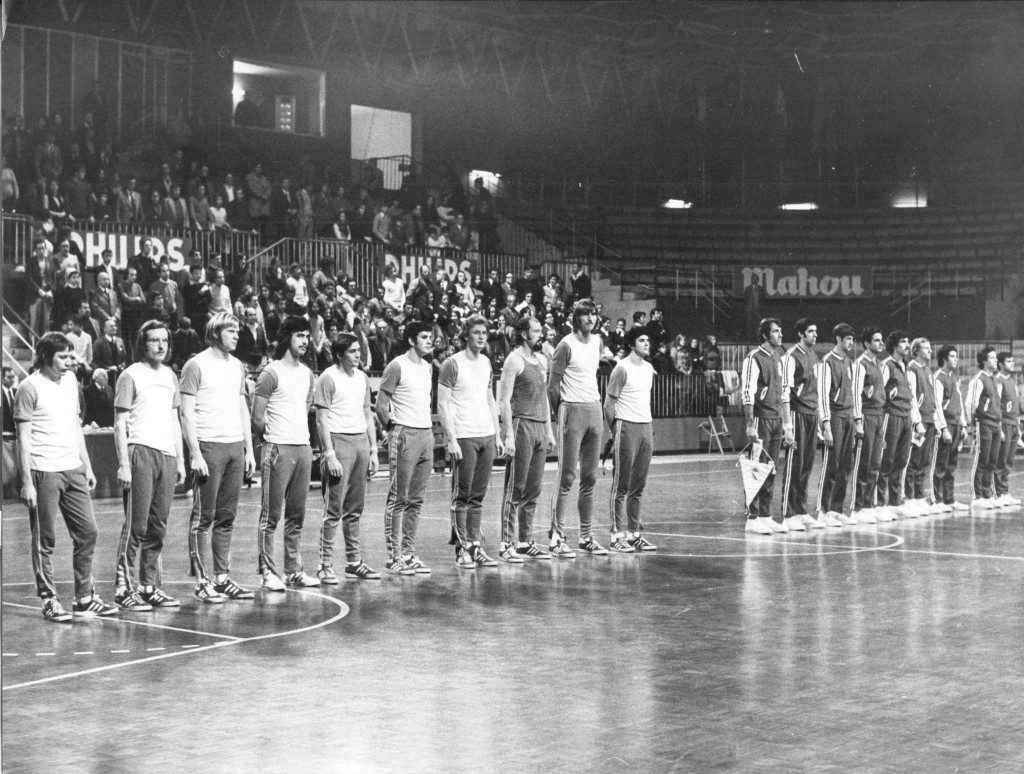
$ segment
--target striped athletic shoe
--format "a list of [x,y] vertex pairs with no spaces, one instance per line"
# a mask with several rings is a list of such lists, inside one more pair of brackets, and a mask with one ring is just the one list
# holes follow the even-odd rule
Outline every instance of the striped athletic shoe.
[[318,570],[317,575],[322,585],[339,585],[340,582],[338,577],[331,566],[327,565],[321,565]]
[[414,575],[416,571],[401,557],[397,557],[385,563],[385,569],[396,574],[406,576]]
[[321,585],[319,579],[308,574],[303,571],[299,571],[288,576],[286,583],[290,586],[301,588],[307,588],[318,587]]
[[213,589],[230,600],[253,600],[255,596],[252,590],[247,589],[239,585],[229,578],[226,577],[223,582],[214,584]]
[[550,560],[552,555],[542,549],[533,541],[523,543],[519,543],[516,547],[516,553],[522,556],[538,560]]
[[351,578],[359,580],[381,580],[381,574],[373,569],[363,562],[356,564],[347,564],[344,573],[346,578]]
[[499,553],[499,559],[507,563],[518,564],[524,563],[524,559],[519,554],[514,546],[508,543],[501,543]]
[[93,594],[88,601],[84,602],[75,601],[73,605],[73,614],[77,617],[106,617],[116,615],[118,611],[118,607],[103,602],[97,595]]
[[456,547],[455,553],[456,555],[455,562],[458,567],[462,569],[476,569],[477,565],[475,560],[469,551],[464,546],[460,545]]
[[657,551],[657,546],[650,542],[641,534],[637,533],[634,537],[628,540],[629,544],[637,551],[644,552],[653,551]]
[[403,557],[407,565],[417,574],[431,574],[431,569],[423,563],[421,559],[416,555],[410,555]]
[[557,539],[549,545],[550,556],[562,559],[575,559],[577,555],[562,539]]
[[612,552],[621,553],[634,553],[637,549],[627,541],[625,534],[617,534],[614,535],[609,547]]
[[493,567],[498,566],[498,562],[492,558],[483,550],[482,546],[474,545],[470,549],[470,555],[478,567]]
[[608,550],[600,545],[591,535],[585,538],[581,538],[578,542],[578,548],[592,555],[599,556],[603,556],[608,555]]
[[160,589],[156,587],[148,591],[144,590],[139,592],[141,597],[154,608],[176,608],[180,607],[180,601],[170,596]]
[[59,601],[55,596],[47,599],[43,601],[42,616],[48,621],[60,623],[70,623],[73,619],[72,614],[65,610]]
[[196,585],[194,592],[195,598],[204,603],[209,604],[220,604],[226,602],[226,596],[217,592],[212,584],[208,581],[204,581]]
[[132,612],[147,612],[153,609],[152,605],[145,601],[138,592],[131,591],[124,589],[121,593],[115,594],[114,601],[117,606],[122,610]]

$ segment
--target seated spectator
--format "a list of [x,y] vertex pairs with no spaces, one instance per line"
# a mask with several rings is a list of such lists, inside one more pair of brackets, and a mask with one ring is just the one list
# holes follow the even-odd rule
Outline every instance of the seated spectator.
[[83,391],[84,414],[83,423],[87,426],[98,428],[109,428],[114,426],[114,390],[110,385],[107,371],[102,368],[95,368],[92,373],[92,378]]

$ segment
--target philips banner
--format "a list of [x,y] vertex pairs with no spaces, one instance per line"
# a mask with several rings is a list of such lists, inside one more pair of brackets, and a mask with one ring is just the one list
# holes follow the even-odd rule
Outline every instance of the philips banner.
[[760,289],[761,297],[766,300],[777,299],[781,300],[804,299],[832,299],[851,300],[867,298],[873,296],[873,276],[871,268],[820,264],[804,265],[784,265],[739,267],[734,270],[734,293],[739,296],[747,295],[757,285]]

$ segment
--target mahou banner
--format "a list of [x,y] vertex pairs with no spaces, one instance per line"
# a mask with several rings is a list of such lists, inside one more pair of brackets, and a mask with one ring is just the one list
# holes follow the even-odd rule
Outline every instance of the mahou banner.
[[739,267],[734,270],[734,293],[739,296],[750,294],[755,286],[759,286],[761,298],[766,300],[777,299],[836,299],[849,300],[872,297],[873,293],[873,276],[871,268],[821,264],[806,265],[783,265]]

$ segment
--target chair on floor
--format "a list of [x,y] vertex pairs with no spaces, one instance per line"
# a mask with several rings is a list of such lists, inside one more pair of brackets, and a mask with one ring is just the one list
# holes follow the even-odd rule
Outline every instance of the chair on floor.
[[731,453],[736,451],[730,431],[723,415],[713,416],[709,415],[707,421],[702,423],[697,427],[702,439],[706,434],[708,443],[708,453],[712,452],[715,445],[717,445],[720,455],[725,455],[723,444],[721,439],[724,437],[730,448]]

